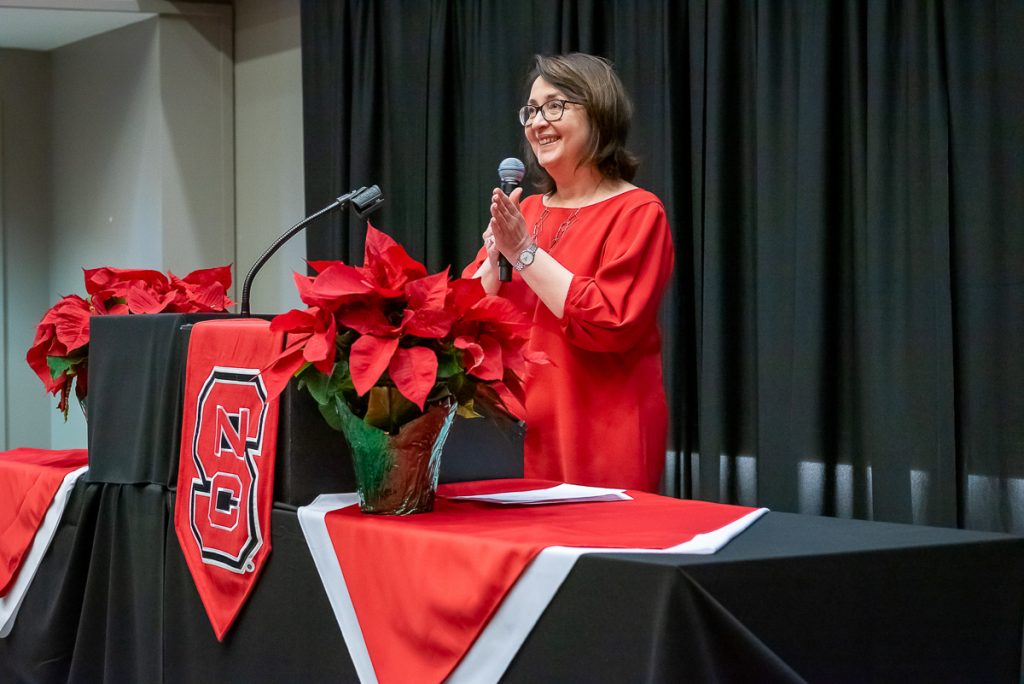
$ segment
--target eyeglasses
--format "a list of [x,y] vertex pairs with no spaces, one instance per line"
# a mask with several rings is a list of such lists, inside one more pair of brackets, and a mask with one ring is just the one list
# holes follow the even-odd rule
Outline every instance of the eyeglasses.
[[538,112],[540,112],[544,119],[549,122],[555,122],[560,120],[563,116],[566,104],[582,105],[582,103],[575,102],[567,100],[550,100],[539,106],[532,105],[524,105],[518,112],[520,124],[526,126],[531,125]]

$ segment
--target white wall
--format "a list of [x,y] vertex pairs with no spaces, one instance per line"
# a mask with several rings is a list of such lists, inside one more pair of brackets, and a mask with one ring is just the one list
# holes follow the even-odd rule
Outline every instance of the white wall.
[[52,204],[49,189],[49,148],[50,57],[47,53],[19,50],[0,50],[0,133],[2,137],[0,219],[0,235],[2,258],[0,265],[0,283],[2,351],[0,381],[4,390],[0,419],[4,440],[0,445],[6,448],[21,446],[49,446],[49,420],[57,401],[44,393],[43,386],[25,362],[25,355],[33,339],[35,326],[42,314],[52,303],[49,285],[49,228]]
[[[4,415],[0,449],[23,445],[50,448],[85,446],[87,431],[75,406],[66,426],[23,359],[40,316],[62,293],[84,293],[80,268],[101,265],[166,269],[182,274],[195,268],[233,262],[237,300],[248,267],[276,237],[303,217],[302,114],[299,0],[237,0],[232,30],[231,8],[175,3],[170,13],[47,52],[0,50],[0,106],[2,110],[2,191],[6,202],[0,202],[0,349],[0,414]],[[253,312],[276,313],[300,305],[291,278],[292,270],[304,270],[304,241],[300,235],[275,255],[256,279],[252,294]]]
[[[169,270],[181,275],[198,268],[230,263],[234,256],[234,228],[231,33],[230,13],[197,16],[159,16],[52,50],[52,154],[51,169],[53,200],[50,295],[54,302],[62,293],[83,291],[82,267],[107,266]],[[51,448],[82,446],[86,440],[85,422],[77,411],[66,424],[58,414],[51,416]]]
[[52,51],[52,104],[53,152],[52,165],[53,208],[50,298],[69,292],[84,294],[81,269],[107,265],[118,267],[160,268],[164,263],[161,235],[162,217],[162,145],[157,20],[153,18]]
[[81,287],[80,267],[103,265],[171,270],[181,275],[196,268],[230,263],[234,255],[234,229],[231,44],[230,18],[157,17],[53,50],[53,176],[55,196],[54,234],[58,236],[53,257],[53,288]]
[[235,254],[234,140],[233,49],[232,20],[228,11],[220,14],[159,17],[160,106],[162,115],[161,191],[163,267],[182,275],[196,268],[231,264]]
[[[299,0],[235,0],[235,111],[237,276],[239,297],[242,282],[249,267],[277,237],[304,217],[304,198],[301,45]],[[293,271],[305,272],[305,236],[300,234],[279,250],[262,269],[252,285],[251,300],[253,313],[277,313],[303,306],[297,296],[291,275]]]

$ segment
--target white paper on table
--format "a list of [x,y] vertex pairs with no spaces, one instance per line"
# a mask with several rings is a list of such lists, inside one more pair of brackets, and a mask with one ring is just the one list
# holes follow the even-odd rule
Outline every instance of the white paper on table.
[[455,500],[465,500],[504,504],[532,505],[545,504],[594,502],[628,500],[633,500],[623,489],[617,489],[594,487],[562,483],[552,487],[534,490],[446,497]]

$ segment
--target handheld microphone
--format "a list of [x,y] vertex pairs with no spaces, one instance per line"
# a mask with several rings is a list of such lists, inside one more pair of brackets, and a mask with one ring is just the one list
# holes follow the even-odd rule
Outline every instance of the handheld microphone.
[[[522,161],[516,158],[507,158],[499,164],[498,169],[501,191],[508,195],[520,185],[525,173],[525,167]],[[499,281],[509,283],[512,279],[512,265],[503,254],[499,254],[498,262],[499,270]]]
[[255,275],[266,262],[283,244],[317,218],[335,209],[351,206],[359,217],[364,218],[382,205],[383,197],[381,190],[376,184],[368,187],[361,187],[340,196],[331,204],[304,219],[283,234],[259,257],[250,269],[244,282],[242,293],[240,310],[242,316],[250,316],[250,289]]

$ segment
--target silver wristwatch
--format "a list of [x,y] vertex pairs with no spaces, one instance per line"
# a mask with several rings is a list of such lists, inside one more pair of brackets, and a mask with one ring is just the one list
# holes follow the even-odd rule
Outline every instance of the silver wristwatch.
[[517,271],[521,271],[534,262],[535,256],[538,246],[536,243],[531,243],[528,247],[521,252],[516,263],[514,265],[514,269]]

